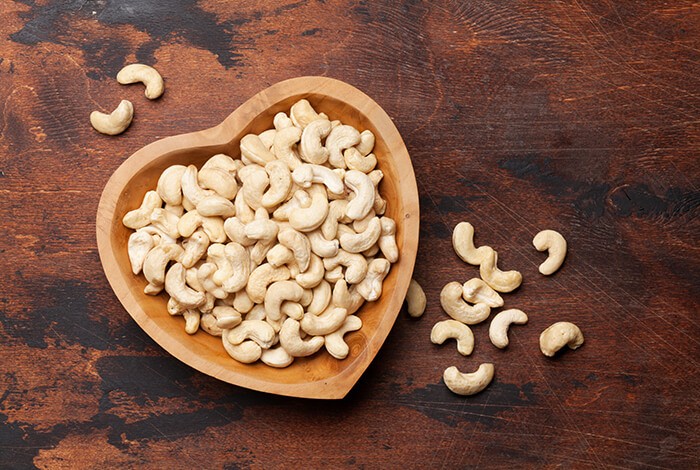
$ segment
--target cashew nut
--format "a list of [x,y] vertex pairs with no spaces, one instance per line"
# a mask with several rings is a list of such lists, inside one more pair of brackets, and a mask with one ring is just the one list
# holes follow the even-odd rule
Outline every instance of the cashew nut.
[[246,224],[254,220],[255,214],[254,210],[249,206],[245,199],[244,194],[241,189],[237,194],[234,200],[234,206],[236,210],[236,216],[242,223]]
[[317,315],[324,311],[328,306],[331,300],[331,286],[327,281],[323,280],[317,286],[312,289],[313,297],[311,303],[307,307],[307,313]]
[[283,112],[279,112],[274,116],[273,120],[273,124],[277,132],[281,131],[280,130],[294,126],[294,124],[291,120],[287,115],[287,114]]
[[485,363],[480,365],[476,372],[470,373],[462,373],[454,366],[447,368],[443,374],[443,379],[447,387],[454,393],[460,395],[473,395],[482,391],[489,385],[493,378],[495,370],[493,364],[489,363]]
[[264,300],[265,310],[268,318],[274,321],[278,321],[281,317],[280,310],[282,302],[287,301],[291,301],[298,302],[301,298],[303,294],[303,289],[300,285],[293,281],[280,281],[272,283],[268,288]]
[[363,232],[357,233],[343,233],[340,237],[340,246],[346,251],[353,253],[360,253],[365,251],[372,247],[379,240],[382,229],[380,219],[376,217],[374,217]]
[[273,145],[274,139],[275,134],[276,136],[276,129],[269,129],[259,134],[258,136],[264,145],[267,149],[271,149]]
[[222,343],[227,353],[234,359],[242,363],[252,363],[260,359],[262,352],[262,348],[252,340],[248,340],[236,345],[231,344],[227,337],[230,330],[223,329],[222,332]]
[[293,124],[298,127],[303,129],[312,122],[321,118],[321,116],[317,113],[306,99],[301,99],[290,108],[290,118]]
[[356,170],[350,170],[345,173],[345,183],[355,194],[355,198],[348,202],[345,213],[349,218],[355,220],[364,218],[373,207],[375,198],[375,189],[371,179],[366,174]]
[[326,276],[332,270],[337,267],[342,266],[346,267],[345,280],[350,284],[356,284],[362,281],[368,273],[368,264],[366,259],[362,255],[349,253],[341,249],[335,257],[324,258],[323,262],[327,271]]
[[214,191],[204,189],[199,186],[198,179],[198,169],[193,165],[189,165],[184,172],[181,179],[181,188],[184,197],[192,203],[196,208],[203,200],[209,196],[215,195]]
[[277,244],[270,249],[267,254],[266,258],[269,264],[275,267],[278,267],[290,263],[294,261],[294,255],[290,249],[281,244]]
[[492,320],[489,329],[489,337],[493,345],[501,349],[507,347],[509,343],[508,336],[508,329],[511,324],[523,324],[527,323],[528,319],[527,315],[523,311],[516,309],[510,309],[499,312]]
[[275,338],[275,333],[272,327],[264,321],[260,320],[248,320],[246,319],[234,328],[227,332],[227,340],[233,345],[237,345],[247,340],[252,340],[263,349],[268,349],[273,345]]
[[191,210],[183,215],[179,220],[177,226],[179,234],[185,238],[189,237],[201,226],[210,241],[216,243],[223,243],[226,239],[227,234],[224,229],[224,223],[222,219],[218,217],[203,217],[195,210]]
[[343,194],[345,187],[342,180],[334,171],[327,167],[315,164],[301,164],[292,172],[292,180],[303,188],[309,188],[314,183],[319,183],[323,184],[327,187],[328,191],[334,194]]
[[561,234],[553,230],[543,230],[536,235],[533,240],[533,244],[538,251],[548,251],[548,257],[539,267],[539,272],[544,275],[551,275],[559,269],[563,263],[566,256],[567,248],[567,242]]
[[349,347],[344,339],[344,335],[350,332],[359,330],[362,326],[362,322],[360,318],[353,315],[349,315],[344,320],[343,324],[334,332],[325,336],[325,346],[330,355],[338,359],[345,359],[349,352]]
[[306,233],[306,235],[310,243],[312,252],[321,257],[331,257],[336,255],[339,249],[339,241],[335,239],[333,240],[328,240],[324,237],[319,229]]
[[388,260],[381,258],[376,258],[369,263],[367,274],[361,282],[357,284],[357,292],[368,301],[375,301],[382,295],[382,290],[383,282],[389,272],[391,265]]
[[318,285],[323,279],[325,273],[325,269],[321,258],[314,254],[311,254],[309,265],[306,271],[295,276],[295,279],[299,285],[306,289],[310,289]]
[[181,179],[187,167],[180,165],[173,165],[164,170],[159,178],[156,191],[163,201],[167,204],[174,205],[174,206],[181,205],[182,201]]
[[230,242],[225,246],[224,253],[226,259],[232,271],[231,275],[223,279],[222,286],[225,291],[229,293],[234,293],[239,291],[245,287],[248,281],[250,273],[250,268],[251,264],[247,250],[241,245],[234,242]]
[[291,171],[295,170],[302,162],[296,153],[293,147],[301,139],[302,130],[296,127],[287,127],[283,129],[279,129],[275,135],[273,146],[274,155],[280,160],[286,163]]
[[497,266],[497,252],[489,247],[480,265],[480,275],[483,280],[496,291],[505,293],[513,291],[521,285],[522,281],[522,277],[521,273],[515,270],[507,271],[501,271]]
[[179,220],[178,216],[164,209],[157,208],[152,211],[150,216],[151,224],[158,229],[172,238],[175,239],[179,237],[178,224]]
[[273,239],[277,236],[279,228],[276,222],[269,220],[269,215],[265,208],[259,208],[256,212],[256,219],[244,226],[244,233],[246,238],[250,240],[260,240],[269,241]]
[[457,255],[466,263],[474,265],[480,265],[484,259],[488,254],[490,247],[484,246],[476,248],[473,241],[474,229],[470,223],[466,222],[461,222],[454,228],[452,239],[453,247]]
[[324,344],[324,336],[314,336],[303,341],[300,335],[300,323],[294,319],[288,318],[285,321],[279,333],[280,346],[292,356],[297,357],[304,357],[309,356],[317,352]]
[[266,189],[269,184],[269,176],[263,167],[256,165],[248,165],[240,170],[238,174],[242,182],[241,192],[246,203],[251,209],[256,210],[262,207],[262,199]]
[[386,259],[393,263],[397,262],[399,258],[399,250],[396,241],[396,222],[392,219],[388,217],[383,217],[380,219],[381,225],[381,235],[378,240],[379,249],[381,250]]
[[329,152],[329,156],[328,160],[331,166],[337,168],[346,168],[346,164],[342,152],[346,149],[357,145],[360,141],[360,134],[358,130],[351,126],[347,125],[340,125],[333,128],[326,139],[326,147]]
[[504,302],[502,298],[498,293],[482,280],[478,278],[474,278],[463,284],[463,298],[467,301],[473,303],[483,303],[492,308],[500,307],[504,305]]
[[129,126],[132,120],[134,112],[132,103],[127,100],[122,100],[116,109],[109,114],[93,111],[90,115],[90,121],[93,128],[99,132],[108,135],[117,135],[125,131]]
[[373,153],[363,156],[356,146],[344,150],[344,161],[348,168],[352,170],[357,170],[366,173],[370,173],[377,166],[377,159]]
[[292,212],[289,217],[289,223],[297,230],[304,232],[308,232],[320,227],[328,215],[329,209],[329,204],[325,188],[321,185],[315,184],[306,190],[311,197],[311,205],[305,208],[301,207]]
[[128,254],[133,274],[138,275],[141,271],[145,260],[148,253],[155,245],[154,237],[145,231],[138,230],[131,234],[128,241]]
[[254,302],[250,299],[245,290],[240,290],[234,294],[233,306],[235,309],[243,314],[246,314],[251,311],[254,306]]
[[277,159],[269,149],[269,146],[265,145],[259,135],[249,134],[241,138],[240,143],[241,156],[247,158],[250,162],[255,163],[261,166],[264,166],[268,163]]
[[155,295],[161,290],[165,280],[165,271],[167,264],[171,261],[178,260],[184,254],[183,250],[179,245],[173,244],[166,244],[164,245],[159,245],[150,250],[145,259],[143,266],[143,272],[144,276],[149,283],[144,290],[145,293]]
[[310,242],[306,236],[293,228],[287,228],[280,231],[277,236],[280,243],[292,251],[297,264],[301,272],[307,271],[310,261],[311,251]]
[[262,206],[268,209],[278,205],[284,201],[291,188],[292,182],[292,178],[287,164],[278,160],[267,163],[265,169],[269,176],[269,189],[263,195],[261,200]]
[[216,326],[221,329],[230,329],[235,327],[242,322],[242,315],[233,307],[224,305],[214,306],[211,313],[216,318]]
[[471,330],[467,325],[455,320],[445,320],[437,323],[432,327],[430,339],[433,344],[443,344],[447,339],[452,338],[457,340],[457,349],[460,354],[464,356],[468,356],[473,352],[474,346],[474,336]]
[[203,167],[198,173],[198,181],[202,188],[213,190],[219,196],[230,202],[236,196],[238,189],[238,184],[234,175],[225,169],[216,167],[205,168]]
[[422,316],[425,311],[427,301],[426,296],[422,288],[415,279],[411,279],[407,293],[406,298],[408,314],[412,317],[417,318]]
[[466,303],[463,299],[463,290],[462,285],[458,282],[449,282],[442,290],[440,296],[441,305],[444,311],[451,317],[456,320],[468,325],[472,325],[477,324],[485,320],[490,314],[490,307],[484,303],[478,303],[472,306]]
[[141,82],[146,86],[145,92],[145,96],[151,100],[159,98],[164,93],[164,83],[162,77],[155,68],[142,64],[130,64],[121,69],[116,77],[118,82],[123,85],[131,84]]
[[200,321],[201,315],[199,311],[192,309],[188,309],[183,312],[183,316],[185,320],[185,332],[191,335],[195,334],[198,330],[200,325]]
[[310,335],[319,336],[327,335],[335,331],[340,327],[347,316],[347,309],[330,305],[326,310],[319,315],[305,314],[300,323],[302,330]]
[[223,330],[216,325],[217,320],[212,313],[201,314],[200,322],[200,326],[202,330],[209,334],[213,336],[222,336]]
[[185,278],[185,267],[180,263],[175,263],[167,272],[165,276],[165,290],[174,300],[184,307],[189,309],[197,307],[205,302],[205,294],[192,289],[186,285]]
[[382,197],[379,191],[379,185],[384,175],[381,170],[374,170],[367,174],[374,186],[374,198],[373,209],[377,215],[384,215],[386,209],[387,203]]
[[300,151],[300,155],[303,160],[307,162],[319,165],[323,164],[328,160],[329,150],[322,146],[321,140],[327,137],[331,130],[331,123],[325,119],[318,119],[308,124],[304,129],[301,136]]
[[335,200],[331,202],[330,201],[328,214],[321,226],[321,230],[324,237],[328,240],[332,240],[336,238],[338,225],[339,221],[344,219],[346,216],[346,210],[348,205],[348,201],[344,199],[340,200]]
[[255,303],[263,303],[268,285],[274,282],[286,280],[290,278],[290,273],[288,268],[284,266],[276,268],[267,263],[259,266],[250,273],[246,287],[246,291],[250,299]]
[[217,264],[208,262],[201,265],[197,271],[197,278],[203,289],[218,299],[224,299],[230,294],[214,281],[213,276],[218,270]]
[[294,357],[289,354],[283,347],[279,346],[277,347],[264,350],[263,349],[260,359],[262,362],[271,367],[280,368],[284,368],[292,364]]
[[148,225],[151,223],[151,215],[154,210],[162,207],[162,200],[156,191],[148,191],[144,196],[144,198],[139,208],[128,212],[123,217],[122,221],[125,226],[132,229],[139,229]]
[[197,230],[188,238],[182,241],[182,245],[184,249],[184,253],[182,257],[181,262],[185,268],[192,268],[202,257],[206,252],[209,245],[210,241],[206,234],[201,230]]
[[360,141],[355,147],[360,153],[363,157],[368,155],[373,149],[375,144],[375,137],[373,133],[369,130],[365,130],[360,133]]
[[584,337],[579,327],[572,323],[568,322],[557,322],[550,326],[541,333],[540,338],[540,349],[545,356],[552,357],[562,348],[566,345],[573,350],[579,348],[584,342]]

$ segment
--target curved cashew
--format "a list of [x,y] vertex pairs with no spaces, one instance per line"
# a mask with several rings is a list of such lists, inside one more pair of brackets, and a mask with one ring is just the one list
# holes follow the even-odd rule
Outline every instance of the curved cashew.
[[338,307],[332,305],[319,315],[305,314],[300,323],[302,330],[306,332],[307,334],[317,336],[323,336],[334,332],[342,325],[347,315],[347,309]]
[[508,331],[510,324],[523,324],[527,323],[528,319],[527,315],[523,311],[516,309],[510,309],[499,312],[492,320],[489,329],[489,337],[493,345],[501,349],[507,347],[509,343],[508,336]]
[[306,233],[310,243],[312,252],[322,258],[335,256],[338,252],[339,248],[339,241],[335,239],[331,240],[327,240],[321,233],[320,229],[316,229],[316,230]]
[[369,263],[367,274],[363,280],[357,284],[357,291],[362,297],[368,301],[376,301],[381,295],[383,282],[389,272],[391,265],[388,260],[381,258],[376,258]]
[[249,254],[250,270],[254,269],[260,265],[264,261],[267,254],[270,248],[275,244],[275,240],[259,240],[255,245],[251,247],[246,247]]
[[199,214],[206,217],[220,216],[225,218],[233,216],[235,213],[235,209],[233,203],[227,199],[217,194],[214,194],[203,199],[200,203],[196,205],[196,209]]
[[282,302],[287,301],[299,302],[303,294],[303,289],[300,285],[293,281],[279,281],[273,283],[269,286],[265,295],[264,304],[267,317],[273,321],[279,321],[282,317],[280,311]]
[[387,203],[382,197],[379,191],[379,185],[384,175],[382,171],[377,169],[378,170],[374,170],[367,174],[374,186],[374,198],[373,209],[377,215],[384,215],[386,209]]
[[258,136],[267,149],[271,149],[273,145],[274,139],[275,134],[276,136],[276,129],[269,129],[259,134]]
[[233,306],[235,309],[243,314],[246,314],[251,311],[255,304],[253,302],[249,297],[245,290],[241,290],[237,292],[236,291],[233,302]]
[[197,270],[197,278],[203,289],[218,299],[224,299],[230,294],[213,280],[213,276],[219,270],[216,264],[208,262],[201,265]]
[[145,95],[150,100],[156,99],[162,95],[164,91],[164,82],[160,74],[155,68],[142,64],[130,64],[121,69],[118,73],[116,78],[119,83],[125,85],[141,82],[146,86]]
[[417,318],[422,316],[425,311],[427,302],[426,296],[423,290],[417,281],[411,279],[407,293],[406,298],[408,314],[412,317]]
[[290,190],[292,183],[292,178],[290,172],[286,163],[277,160],[266,164],[265,169],[269,176],[269,189],[263,195],[261,200],[262,206],[268,209],[278,205],[284,201]]
[[181,180],[181,185],[183,196],[192,203],[196,208],[206,197],[215,195],[215,192],[210,190],[206,190],[200,187],[198,181],[198,169],[193,165],[189,165],[183,174]]
[[228,338],[228,332],[231,330],[222,330],[222,343],[227,353],[234,359],[242,363],[252,363],[260,359],[262,352],[262,348],[252,340],[248,340],[236,345],[231,344]]
[[550,326],[541,333],[540,338],[540,349],[545,356],[552,357],[562,348],[566,345],[573,350],[579,348],[584,342],[584,337],[579,327],[572,323],[568,322],[557,322]]
[[362,322],[360,318],[353,315],[349,315],[345,319],[342,325],[334,332],[325,336],[325,346],[328,352],[336,359],[345,359],[349,352],[349,347],[344,340],[344,335],[350,332],[359,330],[362,326]]
[[302,130],[296,127],[287,127],[276,132],[273,145],[273,152],[276,157],[286,163],[291,171],[295,170],[302,162],[296,153],[293,147],[301,139]]
[[444,370],[443,379],[447,387],[454,393],[461,395],[473,395],[482,391],[489,385],[493,378],[495,370],[493,364],[489,363],[485,363],[480,365],[476,372],[470,373],[461,373],[454,365]]
[[326,191],[324,187],[320,185],[312,185],[307,191],[311,197],[311,205],[306,208],[298,208],[289,215],[289,223],[297,230],[304,232],[309,232],[321,226],[328,215],[330,205],[329,204]]
[[237,194],[234,200],[234,206],[236,210],[236,216],[242,223],[246,224],[254,220],[255,215],[254,211],[246,202],[242,189]]
[[384,256],[392,263],[398,262],[399,256],[399,250],[396,241],[396,222],[392,219],[388,217],[383,217],[380,219],[381,225],[381,235],[378,240],[378,245]]
[[277,236],[280,243],[292,251],[297,264],[301,272],[307,271],[310,262],[311,250],[310,243],[307,237],[303,234],[292,228],[287,228],[280,231]]
[[275,282],[289,279],[290,275],[289,269],[284,266],[276,268],[266,263],[259,266],[250,273],[246,287],[246,291],[250,299],[255,303],[262,303],[269,284]]
[[246,340],[252,340],[262,348],[267,349],[273,345],[275,338],[275,333],[272,327],[264,321],[260,320],[244,320],[239,325],[232,329],[227,334],[227,339],[231,344],[236,345],[240,344]]
[[322,146],[321,140],[329,135],[331,128],[331,123],[325,119],[318,119],[308,124],[304,129],[301,136],[300,151],[300,155],[303,160],[307,162],[319,165],[323,164],[328,160],[329,150]]
[[344,199],[341,200],[335,200],[331,202],[330,201],[328,214],[321,226],[321,230],[324,237],[328,240],[332,240],[336,238],[338,225],[339,221],[346,217],[346,210],[348,205],[348,201]]
[[334,171],[327,167],[315,164],[310,164],[304,163],[297,167],[292,174],[292,180],[303,188],[309,188],[314,183],[324,184],[331,193],[339,195],[345,191],[345,187],[342,180]]
[[467,301],[473,303],[483,303],[492,308],[500,307],[504,305],[504,301],[500,295],[486,283],[482,280],[478,278],[474,278],[463,284],[463,298]]
[[201,315],[200,322],[200,328],[210,335],[219,337],[222,336],[223,330],[216,325],[217,320],[212,313],[206,313]]
[[195,334],[198,330],[200,325],[200,319],[201,315],[199,311],[192,309],[188,309],[183,312],[183,316],[185,320],[185,332],[191,335]]
[[213,307],[211,314],[216,318],[216,326],[221,329],[230,329],[235,327],[242,322],[242,316],[240,312],[236,311],[234,307],[223,305]]
[[470,223],[466,222],[460,222],[455,228],[453,232],[452,241],[453,247],[457,255],[466,263],[474,265],[480,265],[488,253],[491,247],[483,246],[476,248],[473,241],[474,229]]
[[375,188],[369,176],[357,170],[350,170],[345,173],[345,184],[355,193],[355,197],[348,204],[345,213],[351,219],[355,220],[364,218],[373,207],[375,198]]
[[437,323],[432,327],[430,339],[433,344],[443,344],[446,340],[452,338],[457,340],[457,349],[460,354],[464,356],[468,356],[473,352],[474,346],[474,336],[470,328],[466,325],[455,320],[445,320]]
[[266,258],[269,264],[275,267],[278,267],[293,262],[295,258],[293,252],[288,248],[281,244],[277,244],[270,249],[267,253]]
[[357,145],[360,141],[360,134],[358,130],[351,126],[347,125],[340,125],[333,128],[326,139],[326,147],[329,151],[329,156],[328,160],[331,166],[337,168],[346,168],[346,164],[342,153],[345,149]]
[[480,266],[480,275],[483,280],[496,291],[505,293],[513,291],[521,285],[522,281],[522,277],[521,273],[515,270],[507,271],[501,271],[497,266],[497,252],[490,247]]
[[156,208],[151,212],[150,219],[152,225],[170,237],[175,239],[179,237],[178,225],[179,217],[173,213],[160,208]]
[[217,243],[209,246],[207,250],[208,262],[213,262],[217,267],[217,271],[213,274],[212,279],[217,285],[222,286],[223,282],[228,279],[233,275],[233,267],[225,252],[225,245]]
[[317,113],[306,99],[301,99],[290,108],[290,117],[293,124],[302,129],[309,125],[313,121],[321,119],[321,116]]
[[204,256],[209,246],[210,241],[206,234],[201,230],[197,230],[188,238],[181,243],[184,249],[184,253],[182,257],[181,262],[185,268],[191,268]]
[[344,150],[344,161],[348,168],[352,170],[357,170],[367,174],[374,170],[377,164],[376,157],[372,152],[365,156],[364,157],[356,147],[352,147]]
[[215,169],[223,170],[231,175],[235,175],[238,170],[241,163],[240,160],[235,160],[229,156],[225,154],[220,153],[213,156],[208,159],[201,167],[200,172],[204,170]]
[[230,217],[223,223],[223,227],[226,234],[231,240],[244,246],[249,246],[255,244],[255,240],[248,237],[245,235],[246,227],[237,217]]
[[327,281],[323,280],[317,286],[312,289],[313,297],[311,303],[307,307],[307,313],[317,315],[324,311],[328,306],[331,300],[331,286]]
[[242,245],[234,242],[230,242],[225,247],[224,254],[232,270],[232,274],[223,280],[221,285],[226,292],[230,293],[234,293],[239,291],[245,287],[248,281],[250,273],[250,268],[251,264],[248,252]]
[[148,253],[155,245],[154,237],[148,233],[140,230],[138,230],[130,235],[128,242],[128,254],[133,274],[137,275],[141,272],[145,260]]
[[349,253],[341,249],[335,257],[324,258],[323,263],[327,271],[326,276],[331,271],[340,266],[346,267],[345,280],[350,284],[356,284],[362,281],[368,273],[368,264],[366,259],[362,255]]
[[359,151],[361,156],[366,156],[373,150],[375,143],[375,137],[373,133],[369,130],[365,130],[360,133],[360,142],[354,147]]
[[263,351],[260,360],[267,365],[271,367],[280,368],[284,368],[292,364],[294,357],[289,354],[283,347],[279,346],[278,347],[267,349]]
[[323,279],[325,273],[325,269],[321,258],[314,254],[311,254],[308,269],[304,272],[296,275],[295,279],[300,286],[306,289],[310,289],[318,285]]
[[192,289],[186,285],[185,278],[185,267],[180,263],[175,263],[167,272],[165,276],[165,291],[182,306],[189,309],[197,307],[205,302],[205,294]]
[[343,249],[351,253],[360,253],[365,251],[372,247],[379,240],[382,229],[380,219],[375,216],[370,222],[364,231],[356,234],[344,233],[340,236],[340,244]]
[[267,173],[263,167],[256,165],[248,165],[240,170],[238,174],[243,184],[241,190],[244,199],[246,203],[251,209],[256,210],[262,207],[262,199],[266,189],[269,185],[269,178]]
[[154,209],[162,208],[162,200],[156,191],[148,191],[144,196],[144,198],[139,208],[128,212],[123,217],[122,221],[125,226],[132,229],[139,229],[148,225],[151,223],[151,215]]
[[149,283],[144,292],[148,294],[157,294],[161,290],[165,280],[165,270],[169,262],[180,259],[183,254],[183,250],[179,245],[173,244],[167,244],[163,245],[159,245],[150,250],[145,259],[143,266],[143,273],[146,279]]
[[288,116],[283,112],[279,112],[274,116],[273,120],[273,124],[277,132],[281,131],[280,130],[294,126],[294,124]]
[[489,315],[491,310],[489,306],[483,303],[478,303],[472,306],[466,303],[462,297],[463,292],[462,285],[458,282],[449,282],[442,290],[440,296],[441,305],[444,311],[451,317],[456,320],[469,325],[477,324],[485,320]]
[[127,100],[122,100],[116,109],[109,114],[93,111],[90,115],[90,121],[93,128],[99,132],[108,135],[117,135],[125,131],[129,126],[132,120],[134,111],[132,103]]
[[[279,331],[284,321],[287,317],[292,318],[299,321],[303,318],[304,313],[304,309],[300,303],[290,301],[286,301],[281,304],[280,313],[281,313],[280,318],[273,326],[277,332]],[[268,321],[274,322],[276,321],[269,318],[268,317]]]
[[181,205],[182,201],[181,180],[183,175],[187,168],[182,165],[172,165],[163,171],[158,181],[156,190],[158,194],[165,203],[175,206]]
[[262,140],[258,135],[248,134],[241,138],[240,143],[241,156],[258,165],[263,166],[270,162],[276,160],[275,156],[270,151],[268,146],[264,144]]
[[324,337],[320,336],[314,336],[306,340],[302,340],[300,334],[300,323],[293,319],[289,318],[285,320],[279,334],[279,339],[281,347],[291,355],[295,357],[304,357],[309,356],[317,352],[324,344]]
[[219,196],[230,202],[236,195],[238,191],[238,184],[234,175],[225,169],[216,167],[205,168],[203,167],[198,173],[198,181],[202,188],[213,190]]
[[544,275],[551,275],[559,269],[563,263],[566,256],[567,248],[567,242],[561,234],[553,230],[543,230],[536,235],[533,240],[533,244],[538,251],[548,251],[548,257],[539,267],[539,272]]

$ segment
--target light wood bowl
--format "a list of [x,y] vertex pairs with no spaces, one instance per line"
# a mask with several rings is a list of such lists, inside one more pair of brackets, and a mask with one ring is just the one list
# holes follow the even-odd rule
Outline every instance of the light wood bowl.
[[[346,395],[369,365],[386,339],[399,313],[413,272],[419,237],[419,203],[416,182],[410,158],[401,136],[389,117],[377,103],[353,86],[337,80],[323,77],[300,77],[278,83],[253,96],[218,125],[206,130],[167,138],[151,143],[135,153],[122,164],[107,182],[98,207],[96,227],[99,254],[107,278],[122,305],[146,333],[173,356],[201,372],[238,386],[281,395],[322,399],[339,399]],[[167,295],[149,296],[142,293],[146,282],[143,275],[132,275],[127,252],[127,243],[131,230],[122,225],[122,218],[126,212],[139,206],[146,191],[155,188],[161,171],[173,164],[201,166],[213,154],[224,153],[234,158],[240,158],[239,141],[242,136],[271,128],[273,116],[280,111],[288,112],[292,104],[303,98],[309,100],[316,110],[361,130],[370,129],[376,136],[375,153],[385,176],[379,190],[388,202],[386,215],[396,220],[400,259],[392,268],[384,283],[383,295],[377,302],[365,304],[358,313],[363,322],[361,330],[345,335],[351,351],[345,360],[334,359],[323,349],[312,357],[298,359],[287,369],[275,369],[261,363],[241,364],[229,357],[218,338],[201,331],[194,335],[185,334],[183,317],[171,317],[166,310]]]

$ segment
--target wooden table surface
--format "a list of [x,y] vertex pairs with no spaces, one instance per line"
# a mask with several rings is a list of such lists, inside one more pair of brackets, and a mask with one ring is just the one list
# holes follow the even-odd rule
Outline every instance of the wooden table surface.
[[[643,2],[601,0],[420,2],[310,0],[275,2],[205,0],[22,0],[0,2],[0,374],[0,467],[5,468],[198,468],[358,467],[363,468],[470,468],[571,467],[698,468],[700,464],[700,189],[700,7],[691,1]],[[275,82],[298,75],[324,75],[347,81],[371,95],[394,119],[411,153],[421,196],[421,236],[415,278],[425,287],[429,304],[425,317],[415,321],[402,312],[383,349],[352,392],[343,401],[321,402],[271,396],[228,385],[190,369],[161,350],[124,311],[104,278],[96,249],[94,223],[99,194],[110,175],[132,152],[159,138],[214,126],[252,94]],[[459,357],[452,343],[439,348],[428,341],[432,324],[446,318],[437,299],[444,283],[478,275],[452,253],[451,229],[463,219],[476,225],[477,242],[497,248],[501,267],[523,272],[524,286],[505,297],[507,306],[528,312],[530,324],[513,328],[510,347],[502,352],[488,343],[487,323],[474,327],[477,348],[470,358]],[[496,365],[496,379],[484,393],[466,398],[451,394],[441,381],[442,371],[451,364],[467,371],[488,360]],[[586,335],[583,348],[548,360],[538,350],[538,335],[547,325],[560,320],[575,321]],[[166,94],[159,100],[147,103],[141,86],[122,87],[113,79],[121,66],[135,61],[155,65],[166,79]],[[570,243],[566,263],[554,277],[542,277],[536,268],[545,257],[531,246],[533,235],[545,227],[560,231]],[[99,135],[90,128],[87,115],[94,109],[112,110],[121,99],[131,99],[137,111],[131,128],[118,138]]]

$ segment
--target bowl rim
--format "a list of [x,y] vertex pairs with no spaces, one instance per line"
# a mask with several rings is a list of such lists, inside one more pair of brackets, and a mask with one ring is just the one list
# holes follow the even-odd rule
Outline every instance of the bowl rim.
[[[400,133],[387,113],[370,97],[350,84],[329,77],[303,76],[280,81],[257,93],[240,105],[219,124],[204,130],[159,139],[137,150],[117,168],[106,183],[99,202],[96,219],[96,231],[98,251],[104,273],[117,298],[127,312],[158,345],[182,362],[199,371],[231,384],[268,393],[305,398],[336,399],[343,398],[353,387],[372,361],[388,336],[398,316],[414,269],[419,237],[419,204],[417,184],[410,156]],[[393,158],[401,154],[402,172],[400,197],[409,208],[402,221],[403,240],[401,267],[392,296],[400,295],[398,307],[392,302],[380,321],[375,332],[355,360],[360,367],[349,367],[332,376],[313,381],[292,384],[271,381],[222,367],[200,356],[188,354],[176,339],[145,313],[120,271],[115,252],[118,248],[113,246],[110,228],[115,217],[116,205],[123,190],[131,179],[150,163],[172,152],[188,148],[224,145],[232,140],[228,130],[231,126],[250,124],[249,116],[262,111],[291,96],[321,94],[352,105],[379,129]]]

